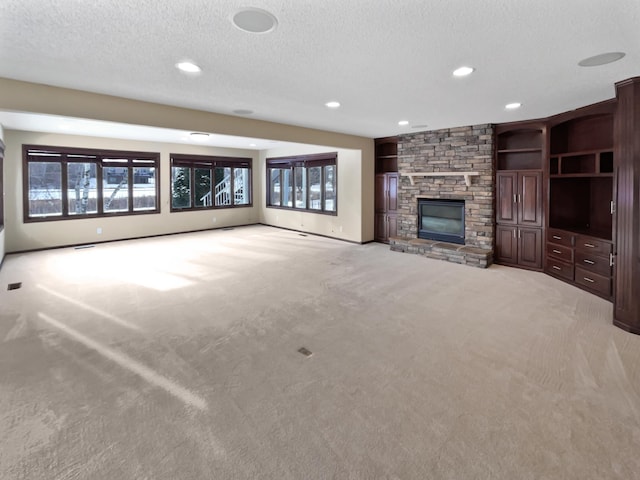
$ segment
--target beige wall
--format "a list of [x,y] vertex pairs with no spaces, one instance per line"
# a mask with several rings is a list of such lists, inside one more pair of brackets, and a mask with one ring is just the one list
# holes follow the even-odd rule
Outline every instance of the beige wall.
[[[0,233],[0,264],[4,258],[5,254],[5,233],[4,228]],[[0,123],[0,141],[1,139],[4,143],[4,132],[3,127]],[[6,213],[7,209],[6,205],[5,204],[4,208]],[[5,194],[5,198],[6,200],[6,196]],[[5,177],[6,179],[6,174]],[[6,180],[5,183],[6,185]]]
[[[6,248],[9,252],[138,237],[256,223],[259,217],[259,202],[254,201],[253,207],[170,213],[170,153],[179,153],[210,155],[219,155],[254,158],[253,183],[257,181],[258,152],[250,150],[227,149],[177,144],[157,143],[78,136],[6,130],[5,172],[6,210],[5,218],[6,230]],[[28,144],[158,152],[161,156],[160,180],[161,184],[161,214],[155,214],[105,218],[81,219],[32,223],[23,223],[22,144]],[[102,228],[102,234],[97,233],[98,228]]]
[[337,152],[337,181],[338,187],[337,216],[302,212],[277,208],[267,208],[264,201],[260,213],[260,221],[265,224],[329,236],[346,240],[358,242],[362,241],[361,222],[363,206],[362,197],[362,157],[359,150],[342,149],[314,146],[304,146],[273,149],[262,151],[260,155],[262,198],[267,199],[264,190],[266,186],[266,158],[315,153]]
[[[0,78],[0,109],[69,116],[126,123],[277,140],[314,145],[325,145],[324,151],[338,151],[345,164],[338,171],[339,192],[338,217],[310,214],[297,214],[298,218],[286,216],[274,221],[264,207],[264,166],[262,162],[267,155],[261,153],[259,165],[254,165],[254,207],[246,219],[232,209],[228,211],[216,210],[218,226],[227,222],[231,224],[247,223],[250,215],[254,221],[285,222],[282,226],[315,233],[320,233],[357,242],[364,242],[373,240],[374,212],[374,143],[372,139],[239,117],[224,115],[133,100]],[[114,238],[118,235],[139,236],[214,227],[211,211],[157,216],[118,217],[111,219],[92,219],[53,223],[57,225],[77,222],[73,235],[66,235],[43,225],[22,225],[21,181],[7,192],[6,218],[8,217],[6,232],[7,252],[64,244],[72,237],[90,242]],[[11,152],[11,158],[5,160],[5,172],[12,174],[12,183],[20,169],[21,159],[14,153],[20,150],[22,143],[46,143],[64,136],[11,131],[6,134],[7,150]],[[140,147],[146,143],[74,137],[79,143],[71,146],[149,149]],[[143,218],[160,217],[162,225],[157,225],[151,220],[137,221]],[[160,144],[147,144],[154,151],[164,151]],[[98,226],[102,226],[103,233],[98,240],[95,233]],[[163,182],[167,182],[168,171],[161,171]],[[167,190],[163,195],[163,202],[169,198]],[[131,147],[117,145],[137,145]]]

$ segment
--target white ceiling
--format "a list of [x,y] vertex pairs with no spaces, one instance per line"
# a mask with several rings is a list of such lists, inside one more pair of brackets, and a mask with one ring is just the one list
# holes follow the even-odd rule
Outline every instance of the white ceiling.
[[[0,19],[0,76],[15,79],[233,115],[235,109],[251,109],[253,118],[365,136],[378,137],[413,131],[418,124],[422,130],[491,122],[502,122],[543,117],[613,97],[615,82],[640,74],[640,0],[251,0],[129,0],[107,1],[59,0],[2,0]],[[243,6],[260,7],[277,16],[278,27],[269,34],[248,34],[235,28],[229,18]],[[627,53],[619,62],[597,67],[578,67],[579,60],[613,50]],[[173,66],[186,58],[202,66],[202,75],[188,77]],[[477,69],[469,78],[453,78],[452,71],[463,64]],[[343,106],[335,111],[325,108],[325,102],[337,99]],[[515,111],[504,110],[505,103],[522,102],[523,107]],[[409,120],[409,126],[399,127],[398,120]]]

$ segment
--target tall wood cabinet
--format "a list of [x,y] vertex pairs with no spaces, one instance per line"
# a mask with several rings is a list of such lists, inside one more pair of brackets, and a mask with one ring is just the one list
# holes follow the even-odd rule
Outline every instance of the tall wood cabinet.
[[614,273],[614,324],[633,333],[640,334],[640,76],[616,84],[616,92],[617,104],[614,125],[614,151],[617,177],[615,234],[616,242]]
[[388,244],[389,238],[397,235],[397,216],[398,202],[397,198],[398,186],[398,173],[383,173],[376,174],[375,193],[375,240]]
[[497,263],[538,270],[542,269],[542,252],[544,219],[543,198],[543,160],[546,137],[546,129],[541,122],[520,122],[497,126],[496,179],[496,238],[495,259]]
[[389,243],[389,238],[397,235],[398,184],[399,178],[397,171],[397,137],[387,137],[375,139],[375,168],[376,172],[375,185],[375,211],[374,236],[376,241],[385,243]]
[[615,104],[612,100],[562,114],[549,119],[550,131],[550,144],[548,165],[549,181],[549,196],[547,204],[548,225],[545,252],[545,272],[611,301],[613,294],[614,236],[614,184],[614,142],[613,137]]

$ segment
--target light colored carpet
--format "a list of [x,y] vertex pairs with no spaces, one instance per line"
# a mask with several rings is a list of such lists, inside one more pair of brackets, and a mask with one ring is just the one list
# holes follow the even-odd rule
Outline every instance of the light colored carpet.
[[[7,256],[0,275],[0,479],[95,480],[150,479],[640,479],[640,338],[611,326],[612,304],[542,274],[497,266],[482,270],[390,251],[384,244],[357,245],[263,226],[256,226],[98,245],[88,249],[64,249]],[[6,291],[7,283],[23,282],[22,289]],[[297,352],[301,346],[313,352],[309,358]]]

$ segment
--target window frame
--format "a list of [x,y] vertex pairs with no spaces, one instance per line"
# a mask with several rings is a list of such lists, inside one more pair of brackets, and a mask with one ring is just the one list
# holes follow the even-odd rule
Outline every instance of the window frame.
[[[23,223],[32,223],[123,216],[157,214],[161,213],[160,194],[160,153],[155,152],[126,151],[59,146],[33,145],[23,145],[23,159],[22,166],[23,188]],[[29,167],[30,163],[48,163],[61,163],[61,211],[60,215],[36,216],[30,216],[30,182]],[[96,213],[69,214],[68,164],[91,163],[96,165]],[[127,167],[127,210],[104,211],[104,169],[112,167]],[[134,210],[134,168],[145,168],[135,161],[151,162],[154,168],[155,204],[154,209]],[[34,152],[58,155],[58,157],[34,157]],[[69,159],[69,156],[80,156],[94,157],[85,160]]]
[[[266,207],[269,208],[291,210],[302,212],[335,216],[338,216],[338,156],[337,152],[266,158]],[[272,204],[273,200],[271,194],[271,171],[275,169],[280,169],[280,185],[282,185],[282,172],[289,169],[292,185],[292,189],[295,193],[297,186],[295,179],[295,167],[302,167],[306,170],[303,176],[305,179],[305,208],[296,207],[296,203],[295,194],[292,202],[292,206],[282,205],[282,187],[279,193],[280,204]],[[311,189],[311,175],[309,175],[309,169],[315,167],[321,167],[321,174],[320,209],[316,209],[310,208],[309,202]],[[334,170],[334,178],[333,182],[334,190],[334,210],[326,210],[326,166],[333,166]]]
[[[170,158],[169,193],[169,197],[170,213],[237,208],[253,207],[253,159],[249,157],[237,157],[183,154],[171,153]],[[235,204],[235,195],[230,196],[231,204],[215,205],[214,196],[215,186],[214,182],[215,174],[212,173],[211,178],[210,192],[212,196],[212,204],[207,206],[196,206],[196,186],[195,169],[208,169],[213,172],[218,168],[231,168],[231,189],[233,192],[235,180],[234,168],[244,168],[248,169],[248,191],[249,199],[248,203]],[[181,208],[173,206],[173,167],[189,168],[190,182],[189,190],[190,198],[190,206]]]

